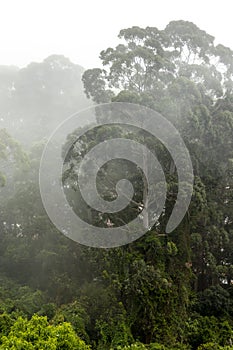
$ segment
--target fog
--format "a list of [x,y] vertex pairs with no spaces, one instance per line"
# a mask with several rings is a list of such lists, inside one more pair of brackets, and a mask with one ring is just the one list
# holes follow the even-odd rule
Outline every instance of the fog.
[[71,61],[84,67],[85,69],[100,66],[99,55],[100,51],[110,46],[115,46],[120,29],[130,27],[135,25],[143,27],[150,26],[155,26],[161,29],[167,25],[171,20],[177,20],[181,19],[191,21],[204,30],[216,37],[217,42],[233,48],[232,29],[232,0],[224,0],[220,2],[215,2],[210,0],[190,2],[183,0],[174,1],[166,0],[159,2],[152,0],[146,0],[141,3],[136,3],[131,0],[124,1],[120,0],[116,4],[103,0],[96,2],[92,0],[82,1],[70,0],[66,2],[62,0],[57,1],[53,0],[48,1],[44,0],[39,2],[27,0],[18,1],[14,0],[1,1],[0,18],[0,43],[1,47],[0,64],[24,67],[33,61],[40,62],[47,57],[53,54],[60,54],[69,57]]
[[34,350],[38,349],[59,350],[232,350],[233,337],[233,65],[232,13],[230,0],[219,3],[208,1],[186,2],[182,0],[161,2],[146,0],[140,3],[120,0],[116,2],[98,1],[10,1],[0,3],[0,207],[0,350]]

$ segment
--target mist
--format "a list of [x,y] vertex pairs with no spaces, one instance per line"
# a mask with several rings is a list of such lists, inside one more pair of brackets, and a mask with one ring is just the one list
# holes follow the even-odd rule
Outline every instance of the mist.
[[[25,48],[13,58],[6,55],[0,71],[0,349],[135,350],[155,349],[174,350],[232,350],[233,314],[233,199],[233,54],[229,32],[220,43],[221,30],[216,37],[208,29],[213,19],[201,26],[190,19],[195,16],[195,10],[185,19],[176,19],[175,5],[170,6],[175,12],[156,21],[151,14],[145,15],[147,0],[140,10],[135,9],[135,18],[128,19],[128,3],[123,11],[120,0],[114,19],[109,16],[104,24],[102,11],[92,12],[89,19],[87,13],[99,7],[107,8],[107,3],[83,5],[85,15],[80,12],[78,16],[66,8],[63,14],[59,3],[54,28],[48,19],[54,8],[49,2],[47,12],[41,21],[41,34],[32,26],[38,6],[29,5],[32,16],[27,18],[33,32],[23,23],[21,30],[27,34],[26,43],[34,42],[28,49],[29,55],[25,57]],[[66,28],[57,26],[68,11],[72,19],[71,23],[64,21],[73,31],[68,40]],[[34,51],[39,39],[47,35],[48,50]],[[82,40],[75,40],[74,35],[78,18]],[[119,36],[111,34],[122,21],[127,24],[118,28]],[[80,58],[70,49],[70,45],[80,50]],[[123,19],[117,24],[116,17],[121,14]],[[43,14],[44,2],[37,14]],[[98,22],[102,31],[94,30]],[[39,59],[42,53],[53,50]],[[54,33],[57,39],[51,45]]]

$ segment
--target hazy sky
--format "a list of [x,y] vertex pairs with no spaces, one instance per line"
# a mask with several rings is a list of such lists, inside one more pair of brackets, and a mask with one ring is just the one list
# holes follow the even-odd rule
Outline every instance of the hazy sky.
[[143,27],[153,26],[163,29],[169,21],[182,19],[191,21],[215,37],[216,41],[233,48],[233,0],[214,1],[208,0],[198,0],[192,1],[186,0],[113,0],[87,0],[83,1],[73,0],[0,0],[0,64],[11,64],[24,66],[33,61],[41,61],[51,54],[62,54],[70,58],[73,62],[78,63],[86,68],[91,68],[99,65],[98,55],[100,51],[116,44],[119,30],[135,25]]

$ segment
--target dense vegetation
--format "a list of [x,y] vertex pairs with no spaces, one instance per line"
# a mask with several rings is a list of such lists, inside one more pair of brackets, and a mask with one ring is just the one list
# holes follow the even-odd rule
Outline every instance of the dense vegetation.
[[[10,67],[0,67],[0,121],[7,130],[0,130],[0,181],[1,185],[0,212],[0,349],[124,349],[141,350],[194,349],[233,349],[233,110],[233,52],[222,45],[214,45],[214,38],[189,22],[173,21],[164,29],[134,27],[120,31],[121,44],[114,48],[109,48],[100,54],[104,69],[97,68],[85,71],[62,56],[51,56],[40,64],[32,64],[21,70]],[[119,248],[109,249],[95,249],[79,245],[58,232],[48,218],[41,202],[38,180],[39,162],[48,133],[64,118],[87,105],[87,101],[82,94],[81,73],[86,95],[97,104],[108,101],[137,103],[158,111],[174,124],[183,137],[192,159],[195,179],[193,196],[188,212],[180,225],[170,235],[164,232],[177,195],[177,174],[172,160],[163,147],[157,145],[158,155],[166,175],[168,189],[165,210],[157,225],[136,242]],[[89,135],[90,144],[120,131],[106,128]],[[140,187],[140,173],[130,167],[134,185]],[[68,164],[77,157],[72,148],[66,160]],[[153,147],[145,135],[136,135],[144,138],[144,142]],[[102,217],[97,224],[104,224],[106,218]],[[122,176],[120,169],[116,174]]]

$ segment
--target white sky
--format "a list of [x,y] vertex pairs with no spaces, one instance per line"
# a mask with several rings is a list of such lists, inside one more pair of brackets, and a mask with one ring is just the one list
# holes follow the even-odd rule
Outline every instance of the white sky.
[[162,29],[172,20],[177,20],[181,19],[191,21],[199,27],[215,37],[216,41],[233,48],[233,0],[196,0],[192,1],[186,0],[104,0],[87,0],[83,1],[73,0],[0,0],[0,64],[24,66],[33,61],[41,61],[51,54],[62,54],[68,57],[74,62],[79,64],[86,68],[92,68],[99,65],[98,57],[101,50],[117,44],[117,36],[120,30],[135,25],[143,27],[152,26]]

